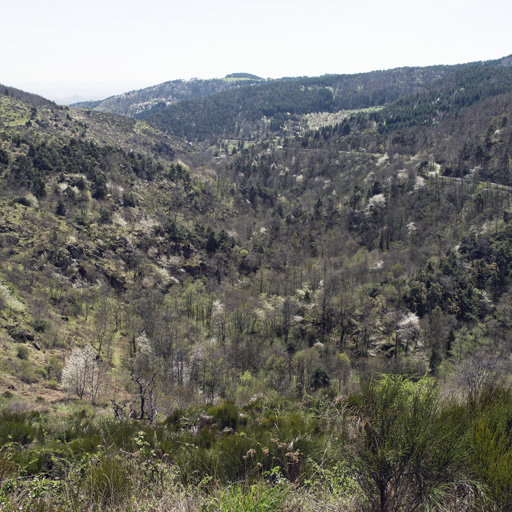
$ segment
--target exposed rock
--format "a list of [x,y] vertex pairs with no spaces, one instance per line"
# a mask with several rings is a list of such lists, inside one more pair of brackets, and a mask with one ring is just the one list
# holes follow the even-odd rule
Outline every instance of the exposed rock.
[[13,330],[9,333],[12,338],[16,341],[22,343],[29,341],[32,342],[35,340],[35,336],[27,330],[23,329],[15,329],[17,330]]
[[73,259],[78,259],[82,257],[84,253],[84,249],[81,247],[73,245],[74,246],[68,246],[67,249]]

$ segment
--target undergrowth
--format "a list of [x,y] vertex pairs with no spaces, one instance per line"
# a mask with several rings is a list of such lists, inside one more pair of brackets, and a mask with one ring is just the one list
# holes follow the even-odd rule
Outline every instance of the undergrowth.
[[0,412],[0,511],[132,511],[138,510],[229,511],[252,512],[260,511],[453,510],[509,510],[512,502],[512,428],[512,399],[510,391],[500,388],[486,389],[462,403],[442,401],[433,380],[386,376],[366,384],[361,394],[342,399],[306,400],[300,402],[281,400],[279,405],[261,397],[241,408],[231,402],[179,411],[152,426],[139,421],[119,421],[94,414],[91,407],[66,415],[10,410],[8,400]]

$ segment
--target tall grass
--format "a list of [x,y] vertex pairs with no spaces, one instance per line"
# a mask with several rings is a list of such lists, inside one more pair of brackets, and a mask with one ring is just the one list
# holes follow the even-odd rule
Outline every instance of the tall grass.
[[509,388],[504,390],[496,386],[489,386],[480,392],[471,402],[476,418],[471,441],[471,468],[476,478],[485,485],[488,497],[501,510],[512,510],[512,394]]

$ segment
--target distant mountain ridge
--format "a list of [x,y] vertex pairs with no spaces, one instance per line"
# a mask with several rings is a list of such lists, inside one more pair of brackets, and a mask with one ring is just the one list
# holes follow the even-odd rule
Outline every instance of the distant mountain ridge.
[[102,101],[80,102],[71,106],[81,108],[89,108],[103,112],[113,113],[130,117],[134,117],[154,108],[162,108],[186,100],[192,100],[233,88],[251,85],[261,79],[253,75],[242,73],[236,73],[223,79],[193,79],[189,80],[181,79],[166,82],[139,90],[132,91],[110,97]]
[[419,93],[435,82],[466,67],[483,66],[499,67],[512,65],[512,55],[499,59],[454,65],[440,65],[424,67],[407,67],[348,75],[326,75],[318,77],[285,77],[278,79],[264,79],[252,74],[243,72],[228,74],[224,79],[208,79],[175,80],[108,98],[102,101],[76,103],[74,107],[91,109],[150,121],[169,133],[193,141],[213,140],[219,138],[256,140],[270,132],[283,135],[297,134],[302,116],[321,112],[330,113],[385,106],[406,95]]
[[419,92],[432,83],[463,66],[432,66],[428,67],[403,68],[350,75],[327,75],[316,77],[285,78],[257,83],[250,87],[239,87],[170,105],[155,104],[152,108],[139,113],[136,117],[150,121],[164,130],[191,141],[211,140],[216,137],[228,139],[252,139],[266,136],[268,131],[278,134],[287,126],[292,127],[306,114],[322,112],[332,113],[341,111],[383,106],[391,103],[400,97]]
[[136,116],[151,122],[168,132],[191,141],[213,141],[217,139],[260,140],[267,138],[271,133],[277,136],[287,136],[301,134],[304,128],[303,116],[318,113],[331,113],[384,107],[401,98],[427,91],[436,84],[466,70],[492,69],[499,70],[511,65],[512,57],[453,65],[440,65],[424,67],[407,67],[349,75],[326,75],[318,77],[285,78],[261,82],[249,88],[239,88],[227,90],[203,97],[166,106],[159,104]]
[[240,73],[233,73],[229,74],[224,78],[239,79],[247,79],[258,80],[262,80],[262,78],[256,75],[248,73],[242,72]]

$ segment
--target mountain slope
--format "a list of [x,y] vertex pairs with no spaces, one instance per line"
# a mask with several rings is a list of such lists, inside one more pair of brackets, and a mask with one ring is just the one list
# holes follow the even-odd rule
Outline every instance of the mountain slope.
[[[140,121],[103,113],[32,104],[40,99],[0,95],[0,496],[8,510],[109,510],[230,509],[258,502],[274,510],[410,510],[430,507],[441,510],[510,510],[512,491],[510,476],[512,397],[509,391],[512,341],[512,124],[512,90],[509,72],[495,66],[463,66],[379,109],[341,113],[342,121],[284,138],[280,126],[248,133],[252,143],[191,146]],[[317,100],[330,101],[321,83],[303,91],[290,85],[246,100],[255,122],[242,121],[246,130],[256,127],[263,108],[274,109],[283,102],[295,112],[306,112]],[[229,134],[229,115],[221,126],[218,113],[204,137],[220,138]],[[359,90],[347,89],[346,101],[367,101]]]
[[244,138],[251,139],[260,136],[269,131],[279,133],[287,122],[297,121],[298,117],[313,112],[331,112],[380,106],[390,103],[400,97],[422,89],[427,85],[454,71],[458,67],[440,66],[427,68],[405,68],[352,75],[334,75],[312,78],[293,78],[276,80],[251,87],[230,90],[215,94],[193,101],[188,101],[162,108],[158,106],[138,116],[151,121],[165,130],[190,140],[203,140],[217,137],[228,138]]
[[251,85],[261,80],[257,77],[229,76],[224,79],[216,79],[202,80],[198,79],[186,80],[174,80],[139,90],[129,92],[114,96],[101,101],[80,103],[72,106],[83,108],[88,107],[98,111],[133,117],[153,108],[159,109],[172,104],[187,100],[195,99],[222,91],[237,87]]
[[[0,98],[0,254],[0,342],[2,346],[0,365],[0,386],[20,396],[40,395],[53,400],[63,395],[58,382],[66,349],[79,345],[99,343],[109,351],[103,355],[120,371],[128,348],[126,334],[112,331],[113,313],[121,310],[131,294],[165,293],[194,276],[215,274],[217,267],[202,260],[208,244],[222,242],[229,249],[233,244],[231,237],[215,231],[203,219],[197,227],[196,221],[212,207],[219,213],[225,210],[216,197],[214,186],[206,177],[200,179],[176,158],[187,156],[187,146],[142,122],[110,115],[55,106],[39,108],[9,96]],[[98,326],[100,314],[106,315],[102,327]],[[139,304],[138,300],[130,300],[134,307]]]
[[[108,365],[112,387],[130,393],[130,368],[143,342],[161,371],[158,382],[162,396],[180,403],[272,391],[300,396],[318,392],[346,376],[345,387],[355,386],[360,372],[447,373],[471,355],[489,349],[498,358],[507,352],[512,333],[506,319],[510,300],[512,238],[509,225],[511,130],[508,120],[512,113],[509,71],[495,66],[467,65],[377,111],[353,114],[337,126],[324,127],[301,136],[239,147],[238,155],[191,150],[139,121],[96,112],[32,106],[3,96],[0,163],[1,205],[0,228],[0,330],[4,356],[0,380],[14,383],[14,393],[27,393],[24,383],[53,394],[63,392],[49,358],[62,362],[66,349],[89,344]],[[255,100],[254,112],[286,102],[298,112],[307,110],[335,78],[311,79],[307,94],[292,80],[263,87],[269,105]],[[390,96],[400,87],[417,90],[417,71],[397,70],[388,75],[372,74],[377,91],[380,77],[391,75]],[[354,86],[331,101],[370,101]],[[172,151],[159,151],[159,141],[168,143]],[[294,90],[301,101],[279,94]],[[350,364],[345,376],[339,357]],[[40,369],[31,372],[26,357]]]
[[16,100],[20,100],[29,105],[36,107],[40,107],[44,106],[55,107],[55,103],[40,96],[35,94],[25,92],[15,88],[6,86],[0,84],[0,96],[4,96],[9,97]]
[[146,123],[129,118],[87,110],[73,109],[66,107],[59,106],[40,97],[23,93],[5,95],[0,95],[0,128],[11,137],[16,133],[25,137],[34,138],[42,136],[52,139],[59,138],[80,138],[84,140],[92,140],[101,144],[116,144],[127,149],[131,148],[150,153],[162,153],[168,152],[172,156],[174,151],[189,151],[189,145],[182,140],[168,135]]

